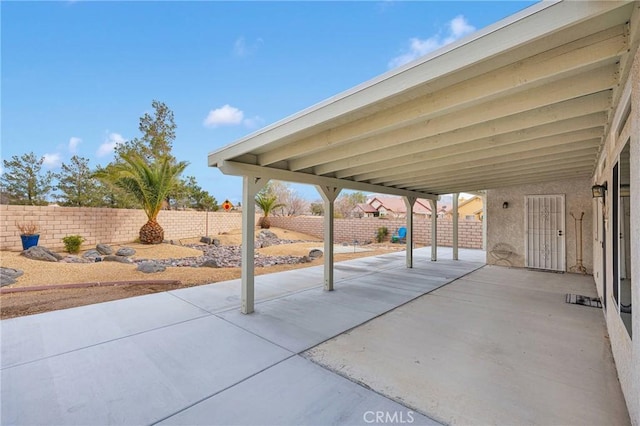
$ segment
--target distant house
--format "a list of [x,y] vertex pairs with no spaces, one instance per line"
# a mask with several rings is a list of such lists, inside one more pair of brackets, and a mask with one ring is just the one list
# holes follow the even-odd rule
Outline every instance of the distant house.
[[[405,218],[407,213],[405,204],[403,199],[398,197],[380,196],[375,196],[364,203],[358,204],[354,210],[354,215],[360,217],[377,217],[400,218]],[[423,199],[418,199],[414,205],[413,210],[414,217],[431,218],[431,208],[429,202]],[[448,206],[438,204],[438,217],[444,217]]]
[[353,216],[358,217],[379,217],[380,213],[376,208],[367,203],[358,203],[354,209]]
[[[473,221],[482,221],[484,216],[484,210],[483,205],[482,198],[478,196],[474,196],[466,200],[460,201],[458,208],[458,218],[462,220]],[[446,214],[447,219],[453,219],[453,208],[452,206],[447,209]]]

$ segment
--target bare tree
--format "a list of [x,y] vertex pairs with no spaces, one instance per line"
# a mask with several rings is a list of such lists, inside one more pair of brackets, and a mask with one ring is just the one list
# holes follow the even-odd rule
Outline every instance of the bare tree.
[[335,204],[335,213],[336,217],[345,218],[354,217],[357,204],[366,202],[366,195],[361,192],[353,192],[349,193],[343,193],[336,199]]
[[308,202],[295,190],[288,184],[280,181],[271,181],[269,184],[270,192],[276,196],[278,203],[282,205],[273,211],[274,215],[287,216],[293,216],[302,214],[308,209]]

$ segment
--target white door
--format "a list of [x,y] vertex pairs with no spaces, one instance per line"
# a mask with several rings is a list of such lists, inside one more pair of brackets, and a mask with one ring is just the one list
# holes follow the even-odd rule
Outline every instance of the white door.
[[525,262],[526,267],[540,269],[558,271],[565,271],[565,202],[564,195],[534,195],[525,197],[525,221],[526,239]]

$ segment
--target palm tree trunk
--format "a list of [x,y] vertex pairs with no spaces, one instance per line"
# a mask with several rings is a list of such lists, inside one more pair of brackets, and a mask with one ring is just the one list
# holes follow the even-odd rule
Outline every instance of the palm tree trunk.
[[160,224],[155,220],[150,220],[141,227],[139,234],[140,242],[144,244],[161,244],[164,240],[164,231]]

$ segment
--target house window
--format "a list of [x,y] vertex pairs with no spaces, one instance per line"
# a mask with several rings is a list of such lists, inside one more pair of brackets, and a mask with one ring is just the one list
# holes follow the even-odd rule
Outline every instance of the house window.
[[466,215],[464,220],[471,221],[475,220],[475,216],[473,215]]
[[630,232],[631,228],[630,193],[631,189],[630,168],[630,145],[628,141],[621,153],[618,161],[613,169],[612,207],[613,253],[613,293],[616,306],[627,331],[632,337],[631,258],[631,237]]

